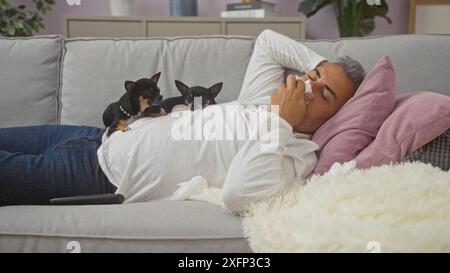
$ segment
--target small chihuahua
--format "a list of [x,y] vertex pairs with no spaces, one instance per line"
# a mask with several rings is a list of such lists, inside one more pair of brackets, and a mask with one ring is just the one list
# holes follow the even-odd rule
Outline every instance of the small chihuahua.
[[[127,121],[131,118],[142,112],[146,109],[150,109],[152,105],[157,105],[161,102],[162,98],[160,94],[160,90],[157,85],[162,72],[160,72],[149,78],[151,79],[145,78],[141,79],[135,82],[131,81],[126,81],[125,84],[126,93],[116,102],[110,104],[103,113],[103,120],[104,124],[108,129],[107,135],[108,137],[118,130],[127,131],[129,130]],[[153,113],[152,116],[157,116],[159,113]]]
[[159,109],[154,106],[147,109],[143,114],[144,116],[148,116],[156,113],[163,112],[167,114],[172,112],[173,108],[178,105],[184,105],[188,106],[191,111],[195,110],[194,100],[201,99],[202,103],[202,109],[210,105],[217,104],[215,99],[222,89],[224,83],[218,83],[208,88],[203,87],[199,86],[189,87],[181,81],[175,81],[175,85],[180,92],[181,96],[169,98],[162,101],[159,105],[160,109]]

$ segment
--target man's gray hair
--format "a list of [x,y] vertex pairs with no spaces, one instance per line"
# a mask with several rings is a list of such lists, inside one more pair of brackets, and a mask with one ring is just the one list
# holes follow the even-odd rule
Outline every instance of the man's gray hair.
[[366,76],[366,73],[364,67],[356,60],[348,56],[345,56],[338,58],[335,64],[341,65],[348,76],[355,84],[358,88]]

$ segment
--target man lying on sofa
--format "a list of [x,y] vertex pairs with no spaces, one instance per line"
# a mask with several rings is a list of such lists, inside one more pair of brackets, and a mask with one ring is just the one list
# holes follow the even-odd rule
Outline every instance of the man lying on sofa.
[[[129,125],[132,130],[125,132],[118,132],[106,139],[104,129],[84,126],[49,125],[8,128],[0,129],[0,205],[47,205],[50,199],[57,197],[91,195],[95,194],[120,193],[126,197],[125,203],[144,202],[171,197],[176,190],[179,183],[197,176],[203,176],[211,186],[223,187],[223,201],[232,212],[241,212],[249,203],[263,199],[281,190],[291,183],[302,183],[312,171],[317,161],[315,151],[319,147],[311,140],[311,135],[340,109],[355,93],[365,76],[364,68],[356,61],[348,57],[340,58],[337,63],[331,63],[303,45],[285,36],[267,29],[258,36],[245,76],[240,95],[235,104],[279,105],[265,110],[266,119],[279,119],[278,144],[270,149],[261,149],[261,139],[203,141],[174,139],[170,134],[177,119],[173,116],[140,119]],[[285,68],[306,72],[299,81],[292,75],[285,77]],[[305,82],[311,80],[312,96],[306,103],[305,94]],[[257,127],[241,113],[234,116],[250,127]],[[201,111],[189,112],[196,119]],[[226,129],[229,123],[219,125]]]

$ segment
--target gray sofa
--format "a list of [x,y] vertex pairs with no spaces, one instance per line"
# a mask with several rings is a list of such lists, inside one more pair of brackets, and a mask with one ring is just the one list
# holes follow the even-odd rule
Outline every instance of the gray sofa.
[[[224,87],[217,102],[226,102],[236,98],[240,89],[254,42],[253,37],[231,36],[187,37],[136,39],[64,39],[58,35],[27,38],[0,38],[0,127],[48,124],[88,125],[102,127],[101,115],[107,104],[116,99],[123,93],[123,82],[163,72],[159,85],[165,97],[177,95],[173,80],[181,80],[188,84],[211,85],[220,81],[224,81]],[[251,252],[242,232],[241,220],[222,208],[200,202],[159,201],[148,203],[112,206],[69,207],[21,206],[0,208],[0,252],[68,252],[74,240],[82,252]],[[305,41],[306,45],[332,60],[341,55],[349,55],[359,59],[368,71],[381,56],[390,55],[396,68],[399,93],[428,90],[450,95],[449,77],[450,65],[450,36],[431,35],[427,36],[396,36],[328,41],[323,40]]]

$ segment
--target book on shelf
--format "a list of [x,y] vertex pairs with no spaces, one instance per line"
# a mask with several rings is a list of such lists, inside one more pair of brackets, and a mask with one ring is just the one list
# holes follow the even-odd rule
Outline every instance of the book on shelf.
[[245,3],[231,3],[227,4],[227,11],[247,10],[252,9],[264,9],[268,11],[275,11],[275,8],[276,4],[268,2],[262,1],[261,2]]
[[221,17],[232,18],[257,18],[274,17],[279,16],[277,15],[279,14],[274,11],[268,11],[264,9],[252,9],[248,10],[230,11],[222,11],[221,13]]
[[242,4],[243,3],[249,4],[248,3],[260,2],[262,0],[242,0]]

